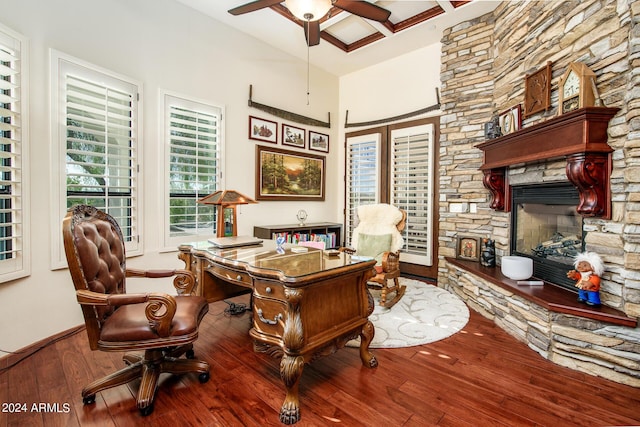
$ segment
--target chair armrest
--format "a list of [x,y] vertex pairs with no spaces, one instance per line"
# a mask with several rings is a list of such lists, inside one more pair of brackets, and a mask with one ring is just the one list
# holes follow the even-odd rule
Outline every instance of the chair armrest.
[[118,306],[149,302],[145,309],[145,314],[149,322],[150,328],[156,332],[159,336],[164,337],[168,336],[170,332],[172,321],[176,311],[176,301],[171,295],[159,293],[114,294],[105,294],[94,292],[87,290],[76,290],[77,301],[82,305],[107,306],[119,307]]
[[195,276],[191,271],[182,269],[174,270],[150,270],[128,269],[126,271],[126,277],[164,278],[169,277],[176,276],[173,282],[175,288],[178,295],[191,295],[195,286]]

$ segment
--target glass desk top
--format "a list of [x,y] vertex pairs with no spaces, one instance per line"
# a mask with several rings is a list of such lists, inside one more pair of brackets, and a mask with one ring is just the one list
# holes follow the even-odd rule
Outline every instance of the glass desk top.
[[[336,251],[330,251],[307,247],[303,247],[287,243],[278,248],[274,240],[265,240],[259,245],[238,247],[225,249],[217,248],[207,241],[194,242],[186,245],[192,247],[194,251],[202,253],[207,257],[224,265],[246,269],[265,269],[279,272],[289,277],[299,277],[331,270],[364,262],[373,261],[372,258],[359,257]],[[306,252],[296,252],[302,250]]]

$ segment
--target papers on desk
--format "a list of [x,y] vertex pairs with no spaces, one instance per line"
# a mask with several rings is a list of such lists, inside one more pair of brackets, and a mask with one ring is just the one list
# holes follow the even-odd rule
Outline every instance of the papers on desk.
[[229,236],[227,237],[220,237],[208,239],[209,243],[220,249],[228,248],[257,245],[261,244],[263,240],[253,237],[249,236]]

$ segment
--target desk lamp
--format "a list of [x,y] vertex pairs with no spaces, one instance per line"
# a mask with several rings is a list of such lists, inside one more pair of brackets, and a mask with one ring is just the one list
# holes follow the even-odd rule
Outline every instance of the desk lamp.
[[198,200],[197,203],[217,205],[217,237],[237,236],[236,206],[242,204],[257,203],[255,200],[234,190],[219,190]]

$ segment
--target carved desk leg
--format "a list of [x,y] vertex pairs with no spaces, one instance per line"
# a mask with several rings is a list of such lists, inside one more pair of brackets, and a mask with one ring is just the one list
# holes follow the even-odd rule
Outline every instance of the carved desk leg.
[[280,365],[280,374],[286,388],[286,396],[280,411],[280,421],[284,424],[290,425],[298,422],[300,418],[299,401],[299,383],[303,370],[305,362],[303,356],[290,356],[285,354],[282,358]]
[[300,312],[300,302],[303,297],[304,291],[300,289],[285,288],[285,296],[288,302],[287,311],[283,327],[283,342],[285,351],[280,364],[280,374],[286,389],[286,396],[280,411],[280,421],[285,424],[293,424],[299,421],[300,417],[298,386],[300,378],[302,374],[305,362],[304,356],[297,354],[304,345],[304,335],[302,322]]
[[360,357],[364,366],[371,368],[374,368],[378,366],[378,362],[374,355],[369,351],[369,346],[373,338],[375,333],[373,324],[369,321],[363,326],[362,331],[360,335],[361,339],[360,349]]
[[[360,334],[361,341],[359,351],[360,349],[360,357],[363,365],[370,368],[374,368],[378,366],[378,362],[374,355],[369,351],[369,347],[375,335],[375,329],[371,321],[366,321],[368,322],[364,325]],[[368,310],[367,317],[370,316],[374,309],[374,299],[367,288]]]

